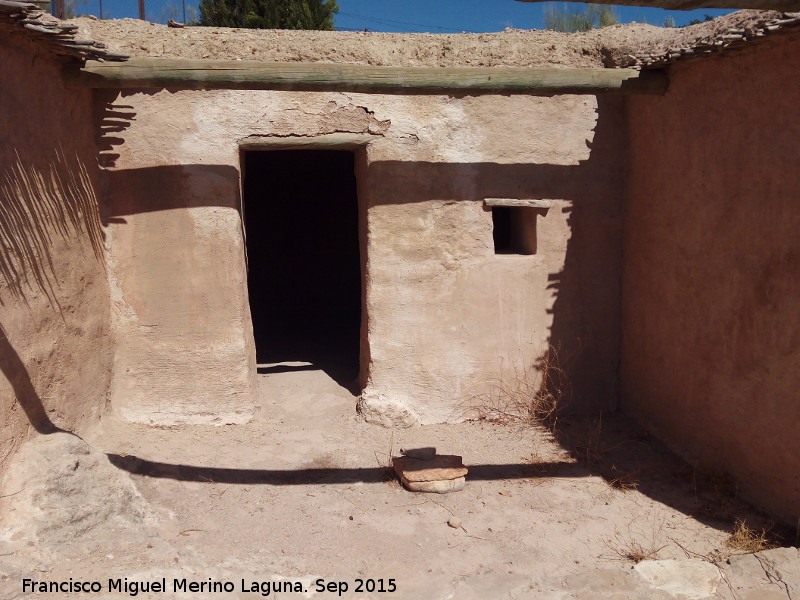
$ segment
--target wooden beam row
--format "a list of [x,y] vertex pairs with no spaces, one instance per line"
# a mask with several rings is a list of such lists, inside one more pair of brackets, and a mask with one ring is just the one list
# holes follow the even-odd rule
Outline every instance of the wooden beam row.
[[205,90],[228,89],[354,92],[388,94],[444,94],[453,95],[508,94],[549,95],[556,94],[648,94],[663,95],[669,86],[666,72],[656,71],[641,72],[633,69],[526,67],[395,67],[293,62],[274,63],[253,61],[228,61],[158,58],[132,58],[124,63],[88,63],[82,68],[65,66],[64,77],[66,85],[96,88],[156,88]]

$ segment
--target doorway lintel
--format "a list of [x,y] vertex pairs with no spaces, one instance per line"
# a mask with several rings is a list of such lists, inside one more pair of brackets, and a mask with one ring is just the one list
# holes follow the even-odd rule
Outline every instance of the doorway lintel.
[[315,136],[267,136],[251,135],[239,140],[239,147],[241,151],[258,150],[289,150],[312,149],[339,150],[355,150],[366,146],[380,136],[368,134],[350,133],[332,133]]

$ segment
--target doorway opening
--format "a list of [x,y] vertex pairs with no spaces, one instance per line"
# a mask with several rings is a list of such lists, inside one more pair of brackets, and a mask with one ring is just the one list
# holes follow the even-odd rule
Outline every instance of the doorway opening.
[[244,178],[243,207],[248,265],[248,289],[259,373],[321,368],[338,382],[353,391],[358,374],[361,320],[361,263],[359,247],[359,215],[354,152],[339,150],[261,150],[243,152]]

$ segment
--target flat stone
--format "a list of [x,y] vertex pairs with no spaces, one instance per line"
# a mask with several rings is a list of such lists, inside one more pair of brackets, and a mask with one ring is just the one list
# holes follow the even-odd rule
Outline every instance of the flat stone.
[[[754,554],[747,554],[731,556],[727,565],[722,565],[731,584],[739,589],[748,590],[748,594],[742,594],[744,600],[771,600],[780,596],[785,600],[787,597],[786,590],[800,590],[800,549],[792,547],[787,547],[762,551]],[[752,586],[757,581],[757,587]]]
[[434,481],[410,481],[401,476],[400,479],[404,487],[410,491],[432,493],[447,493],[461,491],[465,485],[465,477],[453,479]]
[[684,598],[688,600],[699,600],[711,597],[716,591],[721,579],[721,575],[717,566],[702,560],[650,560],[638,563],[633,569],[649,584],[656,589],[662,590],[674,596]]
[[409,456],[393,457],[392,462],[394,470],[401,478],[411,482],[427,482],[449,480],[464,478],[468,472],[467,468],[463,466],[462,457],[454,455],[438,455],[429,460],[422,460]]

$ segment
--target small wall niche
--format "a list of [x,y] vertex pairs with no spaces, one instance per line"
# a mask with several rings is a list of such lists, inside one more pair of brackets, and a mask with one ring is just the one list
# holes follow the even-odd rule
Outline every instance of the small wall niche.
[[484,203],[492,211],[493,235],[495,254],[502,255],[534,255],[537,251],[537,236],[536,227],[537,215],[542,214],[550,208],[550,202],[545,200],[507,199],[499,198],[487,198]]

